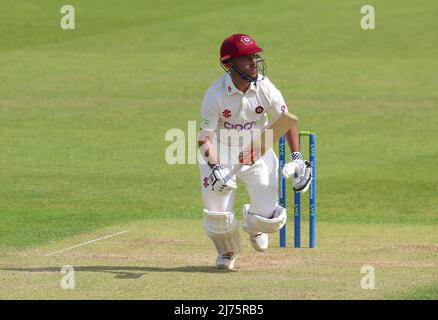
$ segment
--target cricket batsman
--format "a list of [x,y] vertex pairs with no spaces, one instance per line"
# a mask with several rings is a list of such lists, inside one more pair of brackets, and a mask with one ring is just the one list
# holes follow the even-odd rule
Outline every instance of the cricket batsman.
[[[271,147],[264,155],[255,161],[251,161],[251,155],[242,150],[239,139],[233,139],[233,135],[242,136],[251,134],[251,131],[263,129],[268,123],[268,114],[271,118],[289,110],[281,93],[266,76],[266,65],[259,53],[263,51],[251,36],[244,34],[233,34],[224,40],[220,49],[220,63],[226,73],[210,86],[205,95],[201,109],[201,123],[198,139],[201,156],[199,160],[200,181],[202,190],[203,210],[203,226],[207,235],[213,242],[217,251],[216,267],[220,269],[234,269],[236,255],[242,251],[242,246],[238,222],[233,208],[237,186],[237,178],[244,184],[251,202],[242,207],[243,222],[242,229],[248,233],[250,242],[255,250],[262,252],[268,248],[268,233],[274,233],[283,227],[286,221],[286,209],[278,205],[278,160]],[[312,179],[310,162],[303,160],[300,152],[298,131],[295,122],[286,134],[286,140],[291,151],[291,161],[285,165],[282,173],[286,178],[294,176],[294,191],[306,192]],[[237,158],[244,163],[235,174],[229,176],[234,164],[230,159]]]

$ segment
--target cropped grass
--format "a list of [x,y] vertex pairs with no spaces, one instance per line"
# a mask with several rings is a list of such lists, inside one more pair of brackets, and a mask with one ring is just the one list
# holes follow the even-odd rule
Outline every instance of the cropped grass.
[[[63,1],[47,0],[28,2],[4,0],[0,12],[0,245],[5,251],[37,248],[113,226],[159,219],[170,222],[200,220],[202,216],[201,187],[197,165],[168,165],[163,157],[169,144],[164,138],[167,131],[173,128],[183,129],[188,140],[187,121],[199,121],[200,105],[206,90],[223,72],[218,63],[219,45],[226,36],[239,32],[251,34],[263,49],[271,80],[283,93],[290,111],[300,117],[299,128],[317,132],[318,189],[317,210],[319,222],[326,225],[353,226],[355,231],[372,226],[412,227],[420,232],[427,226],[438,236],[438,125],[438,41],[437,4],[436,0],[412,1],[380,0],[372,1],[376,11],[376,30],[363,31],[360,27],[362,1],[286,0],[268,2],[256,0],[250,4],[231,1],[176,1],[164,0],[93,1],[77,0],[70,3],[76,10],[76,30],[62,30],[59,25]],[[436,286],[426,287],[405,294],[409,297],[436,296]],[[239,184],[235,212],[248,200],[243,185]],[[288,206],[292,203],[292,189],[289,183]]]
[[[164,158],[165,149],[171,142],[164,142],[164,135],[170,128],[179,128],[187,132],[187,120],[199,120],[199,106],[208,85],[222,73],[217,63],[218,47],[224,37],[233,32],[245,32],[253,34],[265,50],[271,79],[282,90],[291,111],[301,116],[300,128],[316,131],[318,135],[318,220],[334,222],[436,224],[438,220],[436,195],[438,178],[431,173],[438,168],[438,151],[436,118],[438,95],[436,91],[438,40],[434,1],[413,2],[383,1],[376,3],[377,29],[373,31],[360,30],[360,2],[280,1],[273,4],[257,1],[249,7],[233,3],[235,10],[226,12],[213,1],[186,1],[176,4],[160,1],[93,1],[76,1],[76,30],[64,31],[59,27],[61,1],[41,1],[27,5],[7,0],[1,18],[0,71],[5,80],[0,86],[0,171],[2,186],[0,193],[1,245],[25,246],[63,238],[70,235],[115,223],[147,218],[200,218],[201,207],[198,171],[195,165],[167,165]],[[247,199],[243,189],[236,208]],[[259,17],[260,23],[253,23],[254,17]]]

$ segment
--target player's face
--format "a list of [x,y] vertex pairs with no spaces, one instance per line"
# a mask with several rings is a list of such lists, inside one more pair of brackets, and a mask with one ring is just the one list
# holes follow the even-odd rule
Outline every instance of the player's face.
[[253,55],[248,55],[237,58],[234,59],[234,65],[242,71],[242,72],[251,77],[254,78],[257,76],[257,55],[255,54],[251,54]]

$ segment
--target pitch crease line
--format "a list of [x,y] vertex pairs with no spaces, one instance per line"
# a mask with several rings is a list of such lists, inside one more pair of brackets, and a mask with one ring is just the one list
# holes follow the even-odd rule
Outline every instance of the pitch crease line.
[[102,240],[112,237],[128,232],[128,230],[126,230],[114,234],[103,237],[89,241],[83,243],[67,248],[57,251],[47,254],[46,255],[46,256],[50,256],[54,255],[58,253],[64,252],[75,248],[89,244]]

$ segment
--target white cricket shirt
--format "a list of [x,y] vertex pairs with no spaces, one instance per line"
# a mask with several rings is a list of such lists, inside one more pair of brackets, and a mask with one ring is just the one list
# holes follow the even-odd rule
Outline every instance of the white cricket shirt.
[[223,129],[239,131],[243,130],[248,131],[254,129],[261,129],[268,124],[268,118],[267,113],[274,117],[284,111],[288,111],[282,95],[279,90],[275,87],[267,77],[259,81],[255,85],[252,81],[249,87],[245,94],[236,88],[229,74],[225,74],[216,81],[207,91],[203,100],[201,110],[201,120],[200,129],[216,131],[216,136],[220,137],[219,131]]

